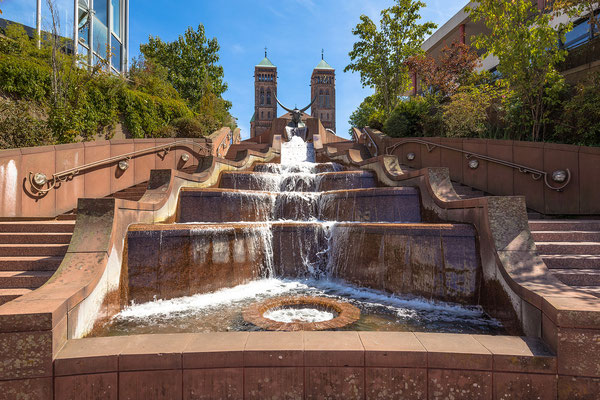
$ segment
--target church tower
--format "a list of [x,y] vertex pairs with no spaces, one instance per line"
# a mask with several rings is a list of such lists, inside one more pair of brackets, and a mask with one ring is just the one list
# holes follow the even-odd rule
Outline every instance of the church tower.
[[260,135],[271,128],[272,122],[277,116],[277,104],[275,98],[277,94],[277,69],[267,57],[267,52],[265,47],[265,58],[259,64],[255,66],[254,80],[255,90],[255,110],[251,122],[251,127],[250,134],[251,138]]
[[335,78],[335,70],[325,61],[322,52],[322,59],[313,71],[311,79],[311,102],[316,95],[317,99],[311,108],[311,116],[320,119],[324,127],[332,130],[336,133]]

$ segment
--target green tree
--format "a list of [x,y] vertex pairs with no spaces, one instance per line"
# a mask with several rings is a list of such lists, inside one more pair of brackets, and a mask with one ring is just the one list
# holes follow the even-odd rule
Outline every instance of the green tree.
[[378,106],[380,101],[376,98],[376,94],[365,98],[356,110],[349,116],[350,132],[351,133],[353,127],[360,128],[368,126],[375,129],[382,130],[383,126],[384,118]]
[[425,35],[430,34],[437,26],[432,22],[418,23],[421,18],[419,10],[426,5],[422,1],[408,0],[396,0],[393,6],[381,11],[380,28],[366,15],[361,15],[360,22],[351,32],[359,38],[349,55],[352,62],[343,70],[360,73],[362,86],[373,88],[381,97],[383,110],[386,116],[397,106],[400,97],[410,86],[410,78],[408,69],[405,63],[407,59],[422,52],[421,47]]
[[564,25],[553,27],[551,23],[553,15],[537,8],[536,4],[530,0],[499,1],[495,0],[479,0],[477,6],[468,9],[474,22],[483,21],[489,30],[489,34],[481,34],[475,38],[475,46],[486,51],[485,56],[492,54],[499,58],[498,70],[502,76],[502,82],[509,88],[526,115],[531,132],[531,139],[535,141],[540,140],[542,129],[548,115],[547,111],[553,100],[554,95],[563,84],[563,79],[556,69],[556,65],[565,59],[566,51],[559,48],[558,43],[562,38],[562,34],[570,28]]
[[[149,43],[140,45],[140,50],[146,59],[166,69],[168,80],[182,97],[190,102],[192,107],[196,107],[208,90],[220,97],[227,90],[227,84],[223,81],[224,75],[223,67],[218,64],[219,60],[218,52],[220,48],[216,38],[207,39],[204,26],[200,24],[196,31],[190,27],[173,42],[164,42],[158,37],[149,36]],[[227,110],[231,105],[227,102]]]

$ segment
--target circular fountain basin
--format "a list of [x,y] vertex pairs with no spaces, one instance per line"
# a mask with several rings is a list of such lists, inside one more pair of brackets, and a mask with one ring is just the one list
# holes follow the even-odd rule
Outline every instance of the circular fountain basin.
[[360,317],[360,310],[351,304],[324,297],[279,297],[256,303],[246,308],[242,314],[245,321],[266,330],[277,331],[301,331],[328,330],[341,328],[356,322]]

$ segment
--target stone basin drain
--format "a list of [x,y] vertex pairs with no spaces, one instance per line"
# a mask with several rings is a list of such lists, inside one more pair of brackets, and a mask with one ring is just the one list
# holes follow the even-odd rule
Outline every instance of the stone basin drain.
[[337,329],[352,324],[360,318],[360,310],[351,304],[322,297],[280,297],[253,304],[243,311],[243,317],[245,321],[265,330],[276,331],[308,331]]

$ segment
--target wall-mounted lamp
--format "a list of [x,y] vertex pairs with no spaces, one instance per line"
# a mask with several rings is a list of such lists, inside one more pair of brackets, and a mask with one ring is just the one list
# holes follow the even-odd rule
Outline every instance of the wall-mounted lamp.
[[189,161],[190,156],[188,155],[190,154],[184,153],[181,155],[181,159],[184,163],[188,161]]
[[33,182],[34,182],[36,186],[41,187],[46,184],[48,180],[46,175],[42,173],[36,173],[33,178]]
[[565,182],[567,178],[567,172],[563,170],[557,170],[552,173],[552,179],[554,182],[561,183]]
[[411,152],[407,154],[406,153],[406,157],[408,161],[413,161],[415,158],[416,157],[415,153]]
[[471,159],[468,164],[469,168],[473,169],[477,169],[479,165],[479,161],[475,159]]
[[118,168],[122,171],[124,171],[128,169],[129,165],[128,161],[126,160],[120,160],[118,164]]

